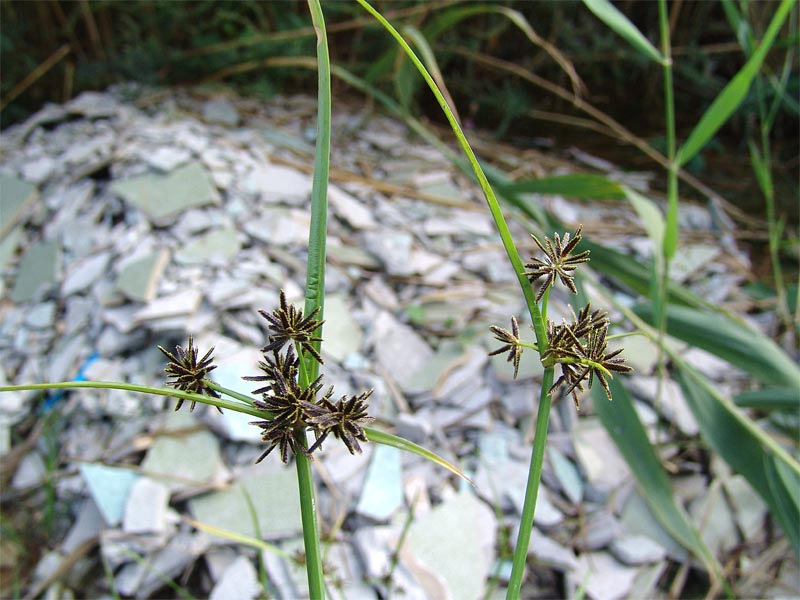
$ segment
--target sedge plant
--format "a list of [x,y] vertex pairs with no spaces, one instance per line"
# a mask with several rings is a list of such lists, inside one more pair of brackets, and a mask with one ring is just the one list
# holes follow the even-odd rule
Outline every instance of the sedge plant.
[[[255,417],[253,425],[259,427],[266,447],[257,460],[262,461],[275,450],[285,464],[294,460],[298,481],[309,595],[314,600],[326,597],[316,511],[314,484],[311,468],[312,455],[326,440],[339,439],[352,454],[361,452],[361,442],[381,443],[415,453],[442,466],[469,481],[460,470],[429,450],[402,438],[365,426],[374,419],[367,413],[371,390],[352,396],[335,397],[333,386],[322,393],[323,385],[318,370],[323,360],[320,350],[322,341],[327,207],[327,184],[329,172],[331,115],[330,66],[323,14],[318,0],[308,0],[317,39],[319,83],[317,145],[313,178],[305,302],[304,310],[289,303],[281,290],[279,306],[272,311],[260,310],[270,332],[262,351],[264,360],[258,364],[260,372],[245,379],[260,385],[254,392],[261,398],[219,386],[212,378],[214,363],[213,348],[203,351],[197,348],[190,334],[186,346],[177,346],[174,351],[158,346],[166,359],[166,386],[161,388],[120,382],[81,381],[43,383],[0,387],[0,392],[9,391],[87,388],[120,390],[173,397],[177,399],[176,411],[188,400],[192,411],[198,402]],[[309,445],[308,435],[315,437]]]
[[[581,227],[570,237],[568,232],[562,238],[556,233],[552,239],[546,238],[544,243],[534,236],[535,243],[544,254],[543,258],[533,258],[531,263],[523,265],[494,192],[451,107],[428,71],[400,33],[376,10],[365,0],[357,1],[392,35],[422,76],[439,103],[481,187],[510,263],[517,277],[529,311],[536,340],[532,348],[539,353],[544,369],[540,391],[535,433],[524,502],[513,558],[512,572],[507,591],[507,598],[516,599],[520,597],[540,480],[542,472],[553,392],[562,386],[578,405],[577,393],[583,390],[584,381],[590,387],[595,379],[599,380],[609,400],[611,396],[606,377],[611,377],[611,372],[627,372],[631,370],[620,355],[621,350],[608,353],[607,348],[608,319],[605,313],[591,310],[588,305],[581,310],[574,322],[557,325],[546,320],[547,301],[551,287],[558,280],[572,292],[577,293],[573,273],[579,264],[588,261],[588,252],[573,253],[581,239]],[[526,346],[520,338],[517,320],[512,316],[511,331],[493,326],[496,339],[503,345],[493,353],[507,352],[517,374],[521,355]],[[531,284],[540,279],[544,281],[535,295]],[[560,366],[560,378],[555,380],[555,366]]]

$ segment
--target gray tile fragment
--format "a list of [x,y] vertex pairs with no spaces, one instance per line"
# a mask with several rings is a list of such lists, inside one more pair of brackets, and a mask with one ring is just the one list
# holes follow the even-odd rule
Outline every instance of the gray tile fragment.
[[21,219],[38,197],[36,186],[0,171],[0,238],[6,235]]
[[153,533],[164,532],[167,525],[166,516],[169,499],[169,491],[166,486],[148,477],[141,477],[135,481],[131,487],[126,504],[125,512],[122,525],[123,529],[126,533]]
[[196,162],[192,162],[165,175],[157,175],[149,174],[115,182],[111,189],[125,200],[143,211],[154,224],[163,225],[171,222],[186,209],[196,207],[220,203],[219,195],[204,168]]
[[53,242],[41,242],[30,247],[23,256],[17,271],[15,284],[10,295],[11,300],[17,303],[25,302],[33,299],[40,291],[47,289],[55,283],[59,257],[57,244]]
[[252,600],[260,594],[261,586],[255,569],[251,561],[246,556],[239,556],[226,569],[211,591],[210,600]]
[[98,279],[106,273],[112,257],[112,252],[100,252],[75,263],[68,271],[62,285],[61,291],[63,296],[67,296],[81,292],[93,285]]
[[614,539],[608,548],[614,556],[624,564],[629,565],[635,565],[659,562],[665,558],[666,552],[664,548],[647,536],[641,535],[624,535]]
[[224,97],[219,97],[207,101],[203,107],[203,118],[210,123],[220,124],[232,127],[238,125],[240,119],[240,115],[231,101]]

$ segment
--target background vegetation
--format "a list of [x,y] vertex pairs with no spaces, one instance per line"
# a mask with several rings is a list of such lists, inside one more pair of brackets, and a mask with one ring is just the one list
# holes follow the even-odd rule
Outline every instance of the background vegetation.
[[[586,131],[597,133],[598,155],[617,164],[661,173],[668,200],[666,219],[652,201],[605,178],[611,197],[627,197],[642,218],[657,253],[652,265],[644,265],[604,247],[591,245],[593,264],[602,275],[613,277],[646,297],[633,309],[620,309],[637,330],[660,344],[668,333],[747,372],[764,386],[728,399],[677,352],[662,344],[707,444],[762,495],[796,553],[800,553],[800,505],[794,492],[800,484],[800,466],[797,462],[798,312],[796,277],[797,245],[797,4],[791,0],[779,3],[691,2],[655,3],[619,3],[649,42],[607,2],[491,4],[463,3],[385,3],[382,7],[402,32],[386,27],[415,62],[406,37],[427,64],[426,82],[437,95],[438,105],[431,101],[409,60],[351,4],[331,3],[327,19],[335,66],[313,56],[320,49],[301,3],[60,3],[4,3],[3,10],[4,125],[24,116],[48,99],[66,100],[82,90],[130,80],[159,85],[226,84],[245,94],[261,97],[314,89],[314,71],[343,80],[334,95],[345,96],[353,85],[407,120],[418,134],[444,148],[435,134],[441,105],[478,179],[527,299],[531,293],[495,196],[460,128],[482,127],[521,147],[569,144],[570,132],[581,133],[580,149],[592,151]],[[782,346],[669,279],[669,265],[677,247],[678,177],[683,197],[693,194],[721,200],[708,184],[747,209],[736,213],[740,225],[756,224],[768,246],[777,317],[773,334]],[[721,569],[671,496],[667,478],[622,384],[613,382],[614,405],[600,401],[595,408],[635,474],[657,519],[704,563],[713,580],[709,597],[727,583]],[[328,179],[329,94],[321,83],[306,308],[309,313],[323,302],[324,286],[312,289],[324,272],[324,182]],[[520,210],[517,216],[549,231],[561,229],[557,219],[519,197],[522,192],[541,191],[548,178],[524,181],[496,172],[489,174],[504,201]],[[789,418],[789,451],[755,419],[766,413],[779,425]],[[534,456],[543,457],[547,420],[538,416]],[[597,178],[567,180],[590,191],[572,195],[598,197]],[[549,412],[549,383],[543,383],[540,415]],[[524,567],[528,543],[521,536],[516,555]],[[534,300],[528,302],[534,326],[543,321]],[[321,567],[309,560],[309,583],[314,570],[321,591]],[[547,350],[542,322],[537,329],[537,348]],[[508,597],[518,597],[520,581],[513,574]],[[78,386],[68,384],[23,385],[16,389]],[[766,219],[751,219],[754,206],[764,207]],[[297,460],[304,479],[312,481],[305,462]],[[462,112],[453,116],[445,96]],[[524,514],[534,514],[526,496]],[[413,115],[428,119],[424,127]]]
[[[314,40],[305,2],[202,0],[172,2],[96,0],[31,2],[13,0],[0,3],[0,65],[3,75],[0,85],[0,126],[21,120],[48,101],[63,102],[81,91],[126,81],[158,85],[187,85],[224,83],[245,94],[267,99],[273,95],[314,89],[314,72],[280,64],[282,59],[314,55]],[[520,80],[504,67],[516,66],[580,96],[657,147],[662,146],[663,102],[660,72],[575,0],[554,2],[503,2],[521,13],[541,38],[556,48],[581,79],[574,79],[542,49],[532,46],[518,27],[502,14],[477,11],[454,26],[438,19],[449,2],[378,1],[377,7],[396,23],[412,26],[424,35],[448,81],[448,88],[466,123],[494,131],[498,137],[526,148],[553,137],[563,146],[580,136],[583,149],[631,168],[652,168],[652,163],[638,151],[586,131],[586,119],[570,100]],[[675,67],[677,131],[680,139],[747,60],[721,3],[687,0],[671,3],[670,23]],[[407,108],[441,122],[442,118],[434,100],[391,42],[354,2],[333,2],[326,5],[332,61],[399,99]],[[739,177],[750,165],[745,135],[756,119],[757,99],[753,90],[734,117],[689,168],[720,193],[749,212],[762,211],[755,179]],[[796,58],[772,133],[777,205],[796,221],[796,186],[798,163],[798,72]],[[616,4],[650,40],[658,40],[657,3],[628,0]],[[746,3],[747,18],[756,32],[763,31],[778,3],[766,1]],[[780,70],[792,37],[780,41],[766,62],[776,72]],[[350,91],[347,86],[334,80],[335,95]]]

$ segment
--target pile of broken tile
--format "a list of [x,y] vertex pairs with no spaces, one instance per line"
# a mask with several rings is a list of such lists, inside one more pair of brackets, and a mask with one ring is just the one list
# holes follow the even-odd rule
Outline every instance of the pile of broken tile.
[[[216,382],[247,393],[267,334],[257,309],[274,309],[280,288],[300,303],[304,286],[316,105],[312,97],[277,98],[268,103],[195,91],[158,91],[121,87],[105,93],[85,93],[63,106],[48,106],[22,124],[4,130],[0,168],[0,294],[0,381],[15,383],[85,379],[163,385],[163,360],[155,345],[174,347],[192,334],[201,352],[215,345]],[[364,107],[335,105],[325,310],[324,381],[341,394],[374,389],[370,406],[381,427],[436,451],[472,475],[476,489],[417,456],[370,444],[356,457],[329,441],[314,462],[329,584],[347,599],[386,597],[387,587],[407,598],[479,598],[493,581],[501,592],[511,569],[507,551],[523,504],[540,366],[533,355],[525,356],[516,382],[504,357],[487,357],[494,344],[488,326],[524,316],[524,304],[478,189],[439,153],[412,136],[403,125]],[[0,453],[9,454],[12,429],[35,411],[58,411],[58,465],[47,464],[44,438],[22,457],[5,497],[34,503],[55,467],[55,500],[68,514],[36,566],[29,592],[62,585],[89,597],[164,597],[164,577],[188,586],[195,595],[221,599],[258,597],[262,564],[275,598],[303,598],[305,573],[290,558],[302,548],[296,476],[273,455],[256,467],[252,462],[264,449],[250,417],[207,409],[173,412],[174,400],[119,391],[89,389],[57,394],[19,393],[0,395]],[[687,554],[659,528],[634,486],[631,474],[586,399],[578,416],[570,400],[556,404],[530,552],[535,574],[526,590],[537,597],[568,596],[583,583],[590,598],[652,597],[670,558],[682,562]],[[717,553],[760,535],[766,509],[742,480],[728,472],[716,494],[707,494],[705,474],[682,476],[679,491]],[[630,339],[627,353],[637,372],[628,379],[644,421],[656,436],[672,429],[692,437],[698,430],[678,387],[668,382],[656,413],[655,348],[639,337]],[[730,243],[697,242],[683,248],[672,273],[687,284],[705,284],[721,303],[735,295],[744,259]],[[633,212],[624,207],[541,198],[567,222],[599,225],[633,254],[648,255],[650,245]],[[692,206],[683,213],[683,228],[700,236],[717,225],[715,214]],[[219,530],[264,539],[281,551],[258,550],[214,533]],[[722,371],[712,357],[696,353],[696,364],[716,377]],[[550,315],[568,315],[567,298],[554,293]],[[521,168],[522,159],[509,149],[492,158]],[[606,165],[575,150],[572,159],[602,170]],[[520,225],[511,225],[522,248],[529,238]]]

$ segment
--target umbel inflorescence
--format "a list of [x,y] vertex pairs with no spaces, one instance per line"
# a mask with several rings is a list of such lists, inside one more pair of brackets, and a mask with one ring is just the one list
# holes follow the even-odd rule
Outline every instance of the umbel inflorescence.
[[[622,349],[608,352],[607,345],[609,321],[607,313],[599,310],[594,310],[587,304],[571,322],[564,321],[558,325],[548,320],[546,330],[548,347],[539,356],[544,367],[560,366],[561,375],[550,388],[549,393],[563,387],[563,393],[572,395],[575,405],[579,408],[578,392],[584,391],[584,382],[590,389],[595,380],[599,381],[608,399],[612,400],[607,378],[612,377],[612,372],[625,373],[632,371],[621,355]],[[536,303],[540,302],[557,279],[575,295],[577,291],[572,274],[578,265],[589,261],[589,251],[571,254],[582,238],[580,225],[571,238],[568,232],[562,238],[556,233],[553,240],[545,238],[544,245],[532,234],[534,242],[545,255],[543,259],[531,258],[531,262],[525,265],[528,270],[525,274],[531,283],[543,277],[544,281],[536,296]],[[514,365],[514,377],[517,377],[520,361],[524,348],[537,348],[523,342],[520,337],[518,321],[512,316],[510,330],[495,326],[490,327],[497,340],[503,345],[489,354],[494,355],[508,352],[508,361]]]
[[[363,426],[374,419],[367,413],[367,404],[372,390],[353,397],[344,396],[333,402],[334,387],[330,387],[322,394],[322,376],[303,384],[299,353],[308,355],[321,365],[324,361],[313,344],[323,340],[315,334],[325,321],[316,319],[319,309],[304,317],[301,309],[287,303],[285,292],[280,290],[280,307],[273,312],[259,311],[269,324],[268,342],[261,350],[264,360],[259,362],[260,375],[245,376],[244,379],[265,384],[251,392],[262,397],[252,405],[264,413],[264,419],[250,423],[262,428],[262,439],[268,446],[256,462],[260,462],[275,449],[279,449],[281,460],[286,463],[297,453],[311,455],[330,434],[341,440],[352,454],[361,452],[360,442],[368,441]],[[174,380],[167,383],[181,390],[202,393],[218,398],[218,394],[208,384],[206,377],[214,367],[211,363],[211,350],[199,361],[190,336],[186,351],[178,345],[175,355],[159,347],[170,361],[165,370]],[[312,430],[316,441],[307,447],[306,434]],[[176,409],[181,408],[182,399]]]

